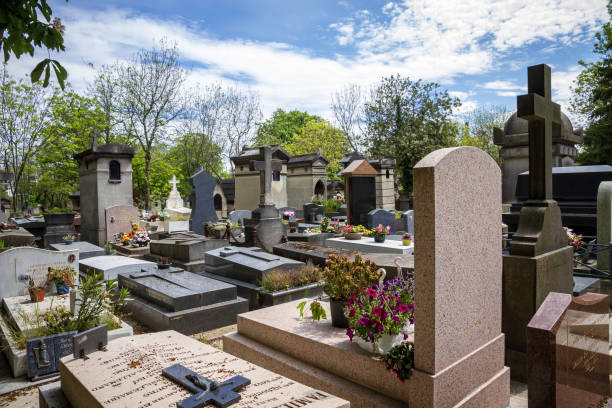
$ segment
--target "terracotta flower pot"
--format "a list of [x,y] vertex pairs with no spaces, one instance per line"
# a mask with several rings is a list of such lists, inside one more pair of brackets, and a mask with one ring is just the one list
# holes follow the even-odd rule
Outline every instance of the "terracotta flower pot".
[[29,289],[30,298],[32,302],[40,302],[44,300],[45,294],[45,288],[43,287],[41,288]]
[[359,240],[362,238],[363,234],[361,233],[349,232],[351,233],[345,233],[345,239],[350,240]]

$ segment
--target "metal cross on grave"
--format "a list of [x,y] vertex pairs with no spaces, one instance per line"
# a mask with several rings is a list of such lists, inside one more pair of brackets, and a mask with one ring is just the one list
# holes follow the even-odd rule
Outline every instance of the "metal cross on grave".
[[176,187],[179,182],[176,178],[174,174],[172,180],[169,181],[169,185],[170,183],[173,187],[172,186],[172,191],[177,191],[177,189]]
[[517,96],[517,117],[528,120],[529,142],[529,200],[541,201],[552,200],[552,140],[553,134],[558,135],[561,129],[560,105],[551,101],[551,70],[548,65],[542,64],[528,67],[528,94]]
[[281,171],[282,165],[280,162],[272,160],[271,146],[260,147],[260,152],[263,151],[264,161],[250,161],[249,165],[250,171],[260,171],[260,205],[269,205],[273,204],[271,194],[271,185],[273,172]]
[[182,401],[177,403],[177,408],[202,408],[208,404],[212,404],[217,407],[224,408],[239,401],[242,396],[236,392],[252,382],[248,379],[241,376],[235,376],[230,379],[220,383],[215,382],[203,377],[183,366],[179,364],[175,364],[162,370],[163,375],[194,393],[195,394]]

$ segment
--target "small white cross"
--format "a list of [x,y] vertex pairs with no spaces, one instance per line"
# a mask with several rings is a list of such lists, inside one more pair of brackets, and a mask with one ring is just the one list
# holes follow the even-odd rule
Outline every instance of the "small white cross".
[[172,190],[173,191],[177,191],[176,186],[179,182],[176,179],[175,175],[174,174],[172,180],[169,181],[169,183],[173,185]]

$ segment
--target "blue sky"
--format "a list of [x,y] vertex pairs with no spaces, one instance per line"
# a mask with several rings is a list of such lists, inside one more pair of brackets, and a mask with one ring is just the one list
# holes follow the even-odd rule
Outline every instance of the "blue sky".
[[[216,81],[247,86],[258,93],[266,116],[277,108],[305,110],[331,119],[330,106],[331,94],[350,83],[357,83],[367,88],[379,81],[382,76],[398,73],[411,78],[439,82],[454,95],[460,97],[465,111],[484,104],[496,104],[515,109],[515,95],[526,92],[526,66],[542,63],[551,65],[553,72],[553,98],[564,106],[570,98],[570,86],[579,70],[578,59],[591,60],[594,35],[607,17],[606,0],[540,0],[532,1],[461,0],[408,0],[404,2],[331,0],[287,1],[276,0],[174,1],[109,1],[73,0],[68,2],[51,0],[54,15],[61,17],[66,27],[66,53],[56,56],[69,69],[69,81],[79,90],[85,90],[97,67],[128,57],[140,48],[150,48],[163,37],[177,42],[184,65],[189,68],[188,86],[203,85]],[[22,75],[32,70],[34,60],[23,58],[8,65],[13,74]]]

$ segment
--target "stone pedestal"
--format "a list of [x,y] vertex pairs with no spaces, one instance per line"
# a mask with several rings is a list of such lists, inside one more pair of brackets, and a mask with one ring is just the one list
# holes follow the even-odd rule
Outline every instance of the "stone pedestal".
[[43,237],[43,242],[44,248],[50,248],[50,245],[64,242],[63,237],[69,234],[74,236],[76,240],[76,231],[73,224],[75,215],[74,213],[44,213],[45,223],[45,233]]
[[572,294],[573,278],[573,248],[569,246],[565,247],[533,257],[513,255],[503,255],[503,292],[502,315],[502,330],[506,337],[506,365],[510,367],[513,379],[526,382],[526,336],[525,328],[550,291]]
[[246,242],[252,243],[268,252],[272,252],[273,246],[281,242],[284,230],[283,225],[279,216],[278,211],[274,205],[260,205],[252,214],[252,219],[244,219]]

